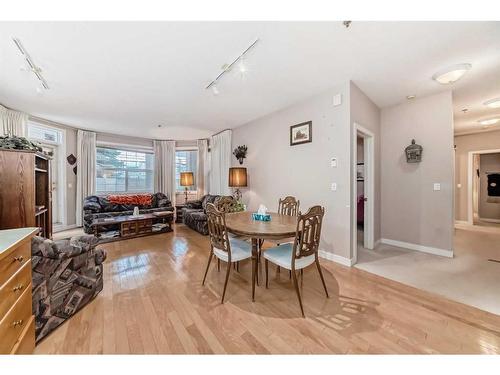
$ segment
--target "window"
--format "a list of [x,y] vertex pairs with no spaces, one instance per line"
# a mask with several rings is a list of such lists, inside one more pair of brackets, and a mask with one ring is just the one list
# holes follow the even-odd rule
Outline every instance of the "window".
[[154,157],[153,153],[133,151],[102,147],[96,147],[96,193],[130,193],[153,192],[154,168],[153,169]]
[[63,133],[61,130],[54,128],[31,122],[28,122],[27,131],[28,129],[28,139],[38,142],[52,144],[63,144]]
[[198,150],[176,150],[176,166],[175,170],[176,178],[176,191],[184,191],[186,187],[180,186],[180,172],[193,172],[194,176],[194,181],[195,185],[188,187],[188,190],[195,191],[197,190],[196,181],[197,162]]

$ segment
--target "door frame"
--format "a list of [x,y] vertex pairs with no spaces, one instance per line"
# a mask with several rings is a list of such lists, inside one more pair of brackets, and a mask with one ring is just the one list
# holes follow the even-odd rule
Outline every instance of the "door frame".
[[375,137],[374,133],[357,123],[354,123],[352,129],[352,151],[351,190],[351,214],[352,220],[351,224],[352,230],[352,244],[353,264],[357,263],[357,248],[358,244],[357,237],[357,153],[357,138],[359,134],[364,140],[364,161],[365,165],[364,188],[364,194],[367,199],[365,202],[364,219],[364,247],[370,249],[374,249],[374,222],[375,218],[374,214],[375,180],[375,150],[374,145],[375,141]]
[[468,151],[467,178],[467,223],[470,225],[474,225],[473,218],[473,175],[474,177],[473,168],[473,158],[474,154],[485,154],[500,153],[500,149],[492,149],[488,150]]

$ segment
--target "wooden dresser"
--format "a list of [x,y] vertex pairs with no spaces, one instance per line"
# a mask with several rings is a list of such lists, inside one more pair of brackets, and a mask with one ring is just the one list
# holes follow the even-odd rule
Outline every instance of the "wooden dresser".
[[31,253],[31,239],[40,229],[31,227],[6,230],[0,230],[0,354],[31,354],[35,346],[35,324],[32,312],[32,294]]

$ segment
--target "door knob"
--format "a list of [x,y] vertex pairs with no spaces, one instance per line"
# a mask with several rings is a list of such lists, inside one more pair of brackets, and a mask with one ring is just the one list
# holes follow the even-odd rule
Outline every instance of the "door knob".
[[365,197],[363,200],[366,202],[368,199]]

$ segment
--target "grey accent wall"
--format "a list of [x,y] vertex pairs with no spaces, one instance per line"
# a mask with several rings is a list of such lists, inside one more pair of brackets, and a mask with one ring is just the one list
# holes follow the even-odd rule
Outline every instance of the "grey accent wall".
[[[451,91],[413,100],[397,106],[382,109],[381,114],[381,190],[381,212],[382,222],[381,233],[383,238],[451,251],[453,247],[453,119]],[[413,137],[424,148],[422,163],[407,163],[404,152],[405,147],[409,145]],[[441,191],[433,191],[433,183],[441,183]]]
[[493,154],[481,154],[480,156],[479,201],[479,217],[482,219],[487,219],[500,220],[500,197],[494,197],[495,202],[488,202],[488,184],[487,173],[500,173],[500,153],[495,153]]
[[[455,153],[455,219],[461,221],[467,221],[468,200],[467,195],[468,174],[467,170],[468,166],[468,154],[470,151],[493,150],[500,149],[500,131],[490,131],[492,132],[487,132],[465,135],[455,135],[454,142],[456,146]],[[460,189],[458,186],[460,184]]]
[[352,82],[350,82],[350,119],[352,127],[356,123],[371,131],[374,135],[374,181],[374,241],[379,240],[381,235],[381,190],[380,167],[381,157],[380,153],[381,135],[381,110]]
[[[349,82],[334,87],[329,91],[292,106],[266,116],[234,129],[232,140],[233,147],[244,144],[248,145],[248,156],[243,165],[248,168],[248,188],[243,190],[243,199],[250,210],[254,210],[262,203],[271,210],[276,211],[279,198],[288,195],[296,196],[301,202],[301,209],[304,213],[309,207],[320,204],[325,207],[326,211],[322,232],[321,249],[346,258],[351,258],[350,245],[350,171],[351,131],[349,117]],[[312,120],[312,143],[290,146],[289,126]],[[333,107],[333,96],[339,92],[342,96],[342,105]],[[332,168],[329,163],[332,157],[338,158],[338,168]],[[337,190],[332,192],[330,188],[332,182],[337,183]],[[239,166],[237,160],[233,157],[233,166]]]

